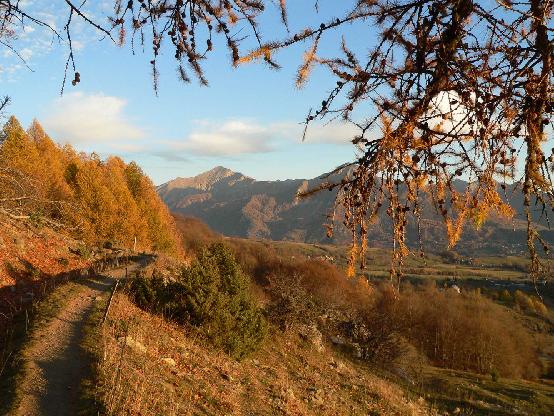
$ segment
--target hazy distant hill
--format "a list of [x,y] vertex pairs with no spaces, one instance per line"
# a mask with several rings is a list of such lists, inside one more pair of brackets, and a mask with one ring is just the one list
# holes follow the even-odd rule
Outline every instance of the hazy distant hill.
[[[296,196],[299,190],[309,189],[328,179],[323,176],[309,180],[299,179],[280,181],[259,181],[222,167],[218,167],[191,178],[178,178],[157,187],[159,194],[172,211],[201,219],[217,232],[231,236],[317,243],[345,243],[349,241],[349,234],[345,228],[338,225],[333,239],[327,239],[324,225],[327,221],[327,215],[333,207],[335,192],[320,192],[309,198],[298,200]],[[513,222],[493,218],[478,232],[468,226],[457,249],[467,254],[480,253],[512,253],[525,251],[525,227],[520,217]],[[423,243],[428,249],[439,250],[446,248],[442,221],[431,206],[425,208],[422,229]],[[390,221],[384,212],[375,224],[370,227],[369,246],[390,247]],[[407,233],[411,245],[418,245],[417,231],[412,227]],[[554,232],[543,228],[542,233],[549,241],[554,242]],[[522,204],[521,198],[515,197],[512,202],[516,208],[521,210]],[[460,181],[459,187],[466,185]]]

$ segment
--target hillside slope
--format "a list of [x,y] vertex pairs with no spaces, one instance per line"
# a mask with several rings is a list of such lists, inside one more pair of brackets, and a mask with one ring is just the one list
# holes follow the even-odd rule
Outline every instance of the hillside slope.
[[[216,231],[229,236],[314,243],[327,243],[342,244],[350,241],[350,234],[339,223],[332,239],[327,238],[324,225],[328,222],[328,215],[333,209],[336,192],[322,191],[308,198],[298,199],[296,194],[316,187],[324,181],[331,181],[341,178],[340,174],[328,178],[324,175],[309,180],[299,179],[280,181],[259,181],[222,167],[217,167],[192,178],[178,178],[157,187],[158,193],[173,212],[201,219]],[[466,254],[484,253],[495,254],[520,254],[526,251],[526,238],[523,217],[519,215],[512,221],[492,217],[478,232],[471,226],[466,227],[458,247],[459,251]],[[444,226],[439,215],[430,204],[425,204],[423,211],[422,236],[424,245],[435,251],[446,249]],[[370,225],[368,242],[370,247],[388,247],[392,244],[390,220],[383,211],[375,223]],[[414,223],[408,230],[408,240],[413,247],[418,245],[418,235]],[[510,200],[517,212],[522,213],[523,203],[516,192]],[[541,225],[541,232],[547,241],[554,242],[554,232]],[[467,185],[461,181],[457,185],[461,189]],[[512,190],[508,189],[507,194],[512,195]]]
[[[100,364],[99,373],[101,389],[100,398],[104,403],[108,414],[119,415],[127,414],[202,415],[347,415],[414,415],[435,414],[422,399],[418,401],[408,397],[400,387],[368,371],[365,366],[340,358],[328,345],[317,347],[294,334],[273,333],[258,352],[241,362],[231,359],[223,353],[207,346],[191,332],[138,309],[124,294],[117,294],[114,299],[109,319],[102,332],[103,360]],[[125,347],[125,355],[121,358],[121,349]],[[121,378],[117,379],[118,370]]]

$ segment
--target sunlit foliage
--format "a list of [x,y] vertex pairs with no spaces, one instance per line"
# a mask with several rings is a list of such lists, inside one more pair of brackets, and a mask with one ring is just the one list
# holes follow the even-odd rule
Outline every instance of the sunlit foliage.
[[134,162],[126,164],[119,158],[113,156],[103,161],[95,154],[76,153],[69,144],[61,148],[44,131],[38,122],[34,121],[26,132],[15,117],[11,117],[2,130],[0,150],[0,186],[3,197],[0,203],[0,208],[9,215],[20,218],[34,216],[68,231],[91,244],[113,243],[129,248],[134,247],[136,238],[138,249],[153,249],[172,252],[178,251],[178,239],[172,218],[164,204],[159,198],[151,181]]
[[[344,222],[352,231],[355,250],[366,237],[367,223],[383,208],[393,221],[395,247],[391,275],[401,276],[403,259],[409,252],[405,239],[408,220],[419,221],[423,194],[431,195],[435,208],[444,218],[451,246],[455,244],[466,221],[472,220],[476,226],[482,225],[492,211],[511,218],[510,195],[505,194],[506,184],[515,182],[523,195],[528,224],[528,247],[533,261],[531,271],[535,277],[542,272],[537,246],[548,253],[547,243],[540,238],[531,220],[533,211],[539,211],[544,222],[548,222],[548,212],[554,210],[552,172],[554,168],[554,149],[546,149],[552,135],[550,128],[554,102],[552,79],[554,70],[552,32],[553,2],[549,0],[504,1],[448,0],[398,1],[373,0],[355,2],[343,15],[293,34],[286,39],[266,43],[240,60],[244,62],[275,54],[279,50],[301,42],[311,42],[298,73],[298,85],[305,83],[313,65],[326,67],[336,79],[336,83],[314,112],[309,112],[306,125],[318,118],[328,120],[340,117],[360,127],[360,134],[352,140],[360,149],[359,157],[352,163],[353,173],[341,182],[325,184],[323,188],[340,187],[339,201],[346,209]],[[371,26],[377,35],[376,45],[359,55],[342,42],[342,56],[322,57],[317,51],[323,37],[352,22]],[[456,191],[453,183],[459,178],[469,181],[465,192]]]

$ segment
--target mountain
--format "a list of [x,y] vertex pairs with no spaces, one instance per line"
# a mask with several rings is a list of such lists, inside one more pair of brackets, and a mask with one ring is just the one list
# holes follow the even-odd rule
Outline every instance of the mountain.
[[[280,181],[259,181],[220,166],[191,178],[177,178],[157,187],[158,194],[173,212],[184,215],[199,218],[216,231],[229,236],[261,239],[284,240],[312,243],[327,243],[342,244],[350,242],[350,232],[340,224],[341,214],[338,208],[334,237],[328,239],[325,226],[328,221],[328,214],[333,210],[336,191],[321,191],[308,198],[297,199],[298,192],[314,188],[323,182],[342,178],[346,173],[338,173],[334,176],[322,175],[313,179],[295,179]],[[478,231],[468,225],[456,250],[466,254],[520,254],[526,251],[526,232],[523,217],[519,215],[512,221],[493,217]],[[422,242],[427,249],[438,251],[447,249],[444,226],[440,217],[428,202],[424,207],[421,230]],[[391,247],[391,221],[384,213],[370,226],[368,244],[374,247]],[[408,229],[408,243],[416,248],[420,242],[414,222]],[[540,225],[542,236],[554,245],[554,232]],[[520,197],[512,197],[512,205],[521,212],[523,204]],[[461,189],[466,187],[466,182],[460,181],[455,185]]]

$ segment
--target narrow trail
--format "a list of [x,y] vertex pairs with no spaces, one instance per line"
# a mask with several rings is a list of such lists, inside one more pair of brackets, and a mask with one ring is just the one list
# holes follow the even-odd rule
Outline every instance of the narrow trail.
[[[29,347],[25,350],[24,357],[25,370],[19,385],[20,394],[18,407],[11,413],[15,416],[73,416],[78,414],[79,404],[79,387],[82,379],[88,376],[90,365],[88,359],[81,346],[86,320],[97,298],[109,292],[115,279],[124,278],[126,274],[125,268],[120,268],[93,279],[78,282],[82,287],[64,306],[55,318],[34,332]],[[134,263],[127,268],[129,272],[142,268],[144,265]]]

